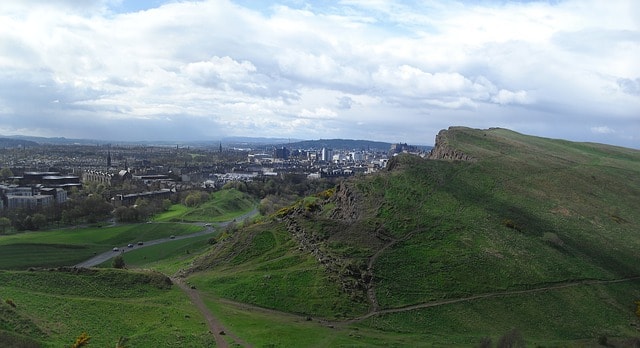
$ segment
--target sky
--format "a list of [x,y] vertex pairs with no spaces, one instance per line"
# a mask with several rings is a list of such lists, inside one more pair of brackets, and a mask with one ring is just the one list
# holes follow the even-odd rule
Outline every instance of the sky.
[[152,0],[13,0],[0,2],[0,134],[111,140],[215,140],[230,136],[269,137],[300,139],[345,138],[432,145],[438,131],[455,125],[477,128],[502,127],[537,136],[603,143],[640,149],[640,0],[469,1],[431,0],[333,0],[311,1],[210,0],[196,1]]

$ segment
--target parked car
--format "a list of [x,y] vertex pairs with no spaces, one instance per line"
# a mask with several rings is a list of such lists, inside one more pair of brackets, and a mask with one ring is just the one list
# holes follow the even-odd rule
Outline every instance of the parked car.
[[175,239],[175,235],[171,235],[170,238],[171,239]]
[[117,247],[115,247],[112,249],[114,252],[119,251],[119,248]]
[[133,248],[135,246],[133,244],[129,244],[127,245],[129,248]]
[[145,244],[141,241],[140,241],[136,244],[138,245],[142,245]]

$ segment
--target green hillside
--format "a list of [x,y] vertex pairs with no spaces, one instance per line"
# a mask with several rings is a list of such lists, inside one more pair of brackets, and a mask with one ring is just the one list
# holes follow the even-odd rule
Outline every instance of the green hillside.
[[85,332],[91,337],[89,347],[114,347],[122,337],[126,338],[126,347],[207,347],[213,345],[213,339],[206,329],[203,317],[178,288],[165,276],[156,272],[62,268],[57,270],[35,271],[0,271],[0,347],[70,347],[78,336]]
[[[214,298],[224,298],[279,311],[331,321],[335,341],[304,341],[307,346],[327,345],[476,345],[484,338],[496,342],[507,332],[518,333],[530,345],[594,345],[606,338],[610,344],[631,344],[640,334],[636,303],[640,296],[640,151],[597,144],[578,143],[528,136],[503,129],[476,130],[458,127],[439,133],[431,160],[403,154],[392,159],[386,172],[351,178],[330,190],[278,212],[270,220],[235,233],[195,262],[189,279]],[[259,346],[274,343],[268,332],[256,332],[257,318],[247,317],[242,323],[228,317],[226,324],[236,328],[236,334]],[[290,324],[314,338],[313,329]]]

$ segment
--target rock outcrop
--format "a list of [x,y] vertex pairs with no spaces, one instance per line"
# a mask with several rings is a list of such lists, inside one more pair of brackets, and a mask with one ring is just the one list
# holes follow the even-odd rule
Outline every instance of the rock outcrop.
[[354,221],[359,219],[361,211],[361,208],[358,203],[359,199],[354,191],[350,189],[348,185],[341,183],[336,187],[336,191],[331,200],[335,203],[336,207],[332,213],[331,218],[339,220]]
[[474,161],[476,160],[472,157],[450,146],[448,139],[448,134],[449,130],[441,130],[436,137],[435,144],[434,148],[432,149],[427,158],[430,159],[444,160],[463,161]]

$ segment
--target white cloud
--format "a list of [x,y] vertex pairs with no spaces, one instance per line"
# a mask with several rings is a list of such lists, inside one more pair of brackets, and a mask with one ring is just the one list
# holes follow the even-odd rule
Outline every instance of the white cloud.
[[300,117],[310,119],[321,119],[334,118],[338,115],[333,111],[331,110],[326,108],[320,107],[321,108],[317,108],[312,111],[305,109],[303,109],[300,113]]
[[[346,0],[331,2],[261,2],[251,9],[230,0],[166,1],[165,5],[126,11],[126,3],[119,0],[91,1],[68,0],[54,1],[34,0],[0,2],[0,125],[1,130],[81,137],[136,136],[113,120],[130,120],[149,129],[143,136],[192,138],[263,133],[267,135],[303,138],[370,134],[377,139],[429,143],[440,128],[458,123],[478,127],[504,126],[538,134],[584,140],[595,140],[640,147],[639,139],[628,134],[640,124],[640,65],[636,64],[640,51],[640,3],[630,0],[611,2],[573,0],[521,2],[377,1]],[[619,131],[609,133],[599,126],[578,134],[576,124],[606,124]],[[206,125],[199,127],[186,126],[186,121]]]
[[612,129],[607,126],[598,126],[596,127],[591,127],[591,132],[597,134],[611,134],[615,133],[615,130]]
[[526,91],[518,91],[514,92],[502,89],[495,95],[490,99],[498,104],[504,105],[509,104],[527,104],[532,103]]

